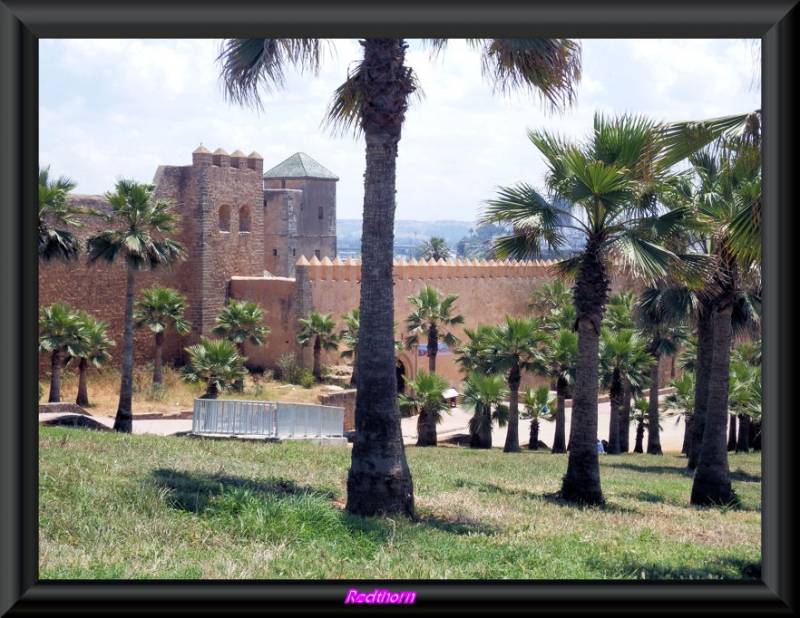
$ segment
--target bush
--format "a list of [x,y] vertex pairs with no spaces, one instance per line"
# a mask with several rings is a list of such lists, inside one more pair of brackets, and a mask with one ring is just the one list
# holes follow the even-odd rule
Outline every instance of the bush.
[[278,377],[282,382],[292,384],[299,384],[302,376],[303,370],[298,366],[295,353],[286,353],[278,358],[276,362],[279,371],[278,373]]
[[41,381],[38,381],[38,400],[36,401],[41,401],[42,398],[44,394],[44,387]]
[[316,384],[316,379],[311,371],[307,369],[301,370],[298,382],[301,387],[307,389],[313,388]]

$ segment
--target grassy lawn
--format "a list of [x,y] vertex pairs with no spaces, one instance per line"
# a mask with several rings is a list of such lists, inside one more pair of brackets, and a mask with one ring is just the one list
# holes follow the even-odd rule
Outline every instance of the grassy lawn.
[[344,512],[350,449],[298,443],[270,443],[92,432],[74,429],[40,428],[39,479],[39,574],[41,579],[440,579],[761,579],[761,454],[730,454],[731,479],[742,504],[736,508],[706,509],[689,505],[692,479],[683,456],[631,454],[601,457],[601,480],[607,504],[601,508],[583,508],[554,498],[567,467],[567,455],[554,455],[546,451],[509,454],[456,447],[407,448],[407,459],[413,476],[417,516],[413,522],[400,518],[355,519]]

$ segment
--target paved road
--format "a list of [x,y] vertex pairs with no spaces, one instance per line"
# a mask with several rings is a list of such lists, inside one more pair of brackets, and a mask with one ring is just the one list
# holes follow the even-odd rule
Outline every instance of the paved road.
[[[191,431],[193,421],[181,419],[133,420],[133,433],[144,434],[168,435]],[[471,414],[459,407],[450,409],[450,414],[444,413],[442,423],[437,426],[437,435],[441,441],[460,433],[468,434],[468,422]],[[676,424],[674,419],[664,419],[660,439],[663,452],[681,452],[685,423]],[[598,408],[598,426],[600,439],[608,439],[610,403],[599,403]],[[401,423],[405,444],[415,445],[417,437],[416,429],[417,417],[401,419]],[[554,423],[540,420],[540,431],[539,440],[552,447],[554,431]],[[506,437],[506,428],[493,428],[493,447],[503,449]],[[519,424],[520,445],[527,445],[530,429],[529,421],[521,420]],[[113,418],[91,417],[109,427],[113,427]],[[571,411],[568,407],[566,413],[566,435],[569,436]],[[39,414],[40,421],[60,415],[56,414]],[[633,424],[631,428],[630,445],[632,450],[635,437]],[[647,437],[645,434],[645,449]]]

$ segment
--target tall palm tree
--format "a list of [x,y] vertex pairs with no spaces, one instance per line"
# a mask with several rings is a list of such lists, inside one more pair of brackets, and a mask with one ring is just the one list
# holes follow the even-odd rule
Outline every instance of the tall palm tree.
[[233,387],[239,392],[243,391],[246,372],[243,364],[246,360],[245,351],[245,344],[248,343],[254,346],[266,345],[266,339],[270,333],[270,328],[263,324],[263,318],[267,313],[257,302],[250,300],[243,300],[229,299],[228,304],[222,307],[219,314],[215,320],[216,325],[211,332],[227,339],[235,345],[242,360],[241,376],[236,379]]
[[77,356],[80,348],[83,324],[78,316],[67,303],[59,302],[41,309],[41,316],[39,322],[39,353],[49,352],[51,359],[51,376],[48,402],[60,402],[61,368],[64,355]]
[[76,404],[80,406],[89,406],[87,376],[90,363],[99,369],[112,358],[107,348],[115,345],[114,341],[108,338],[107,334],[108,322],[98,320],[84,311],[78,311],[76,314],[80,323],[80,334],[77,346],[68,350],[65,364],[77,357],[79,374]]
[[[362,272],[360,308],[361,329],[358,362],[359,386],[356,399],[355,436],[347,485],[347,512],[364,516],[400,512],[413,518],[413,483],[405,456],[397,397],[396,361],[394,348],[393,241],[395,202],[396,161],[402,126],[409,103],[418,86],[414,71],[404,63],[407,46],[405,39],[359,39],[364,58],[351,69],[344,84],[336,90],[327,117],[332,126],[363,133],[366,143],[362,237]],[[538,94],[556,111],[572,104],[580,74],[580,49],[576,42],[564,39],[472,39],[468,43],[482,50],[484,72],[500,91],[523,88]],[[233,101],[260,106],[259,86],[269,91],[275,86],[283,86],[283,67],[290,64],[303,71],[317,72],[323,47],[317,39],[227,39],[218,58],[226,93]],[[435,51],[445,50],[447,39],[436,39],[429,41]]]
[[495,326],[488,337],[488,362],[491,373],[497,373],[505,376],[509,390],[509,413],[504,452],[520,452],[519,437],[519,392],[523,371],[530,372],[535,371],[537,363],[541,363],[539,347],[547,339],[540,318],[515,318],[507,314],[505,322]]
[[136,275],[147,266],[153,269],[160,267],[168,268],[184,256],[183,244],[164,236],[175,231],[178,217],[172,210],[173,203],[168,200],[156,201],[153,196],[155,185],[139,183],[126,179],[121,179],[116,183],[115,192],[106,193],[105,198],[111,207],[111,221],[117,225],[114,229],[102,231],[88,238],[87,243],[89,261],[93,263],[100,259],[113,263],[119,258],[123,259],[127,272],[125,300],[122,371],[119,402],[114,424],[114,430],[128,433],[132,431],[133,355],[133,324],[135,284]]
[[437,236],[432,236],[432,237],[424,241],[418,247],[419,255],[422,259],[429,260],[433,259],[435,261],[446,260],[451,256],[452,251],[444,238]]
[[186,297],[182,295],[176,290],[157,285],[141,291],[143,298],[135,303],[133,329],[147,327],[155,333],[155,354],[154,361],[153,384],[162,384],[162,361],[164,340],[167,329],[172,327],[181,335],[188,334],[192,323],[185,319],[183,313],[186,308]]
[[[564,245],[563,221],[572,221],[571,227],[580,231],[586,239],[583,251],[557,264],[560,275],[575,279],[574,299],[577,312],[578,356],[572,414],[573,431],[567,472],[562,483],[561,494],[565,499],[590,504],[603,504],[596,440],[597,433],[598,357],[601,322],[608,298],[609,274],[613,259],[649,278],[684,267],[704,264],[699,260],[682,262],[677,255],[660,246],[657,239],[670,233],[688,218],[689,208],[660,214],[657,196],[674,183],[672,167],[725,131],[742,125],[742,117],[732,117],[702,122],[659,125],[642,116],[630,115],[608,118],[596,113],[593,135],[583,143],[575,144],[546,131],[528,131],[530,139],[545,158],[548,168],[545,180],[551,195],[559,199],[551,202],[526,183],[500,190],[498,199],[488,201],[481,223],[504,221],[514,225],[513,234],[494,240],[493,256],[523,259],[541,255],[544,244],[556,250]],[[696,280],[701,278],[704,270],[696,268]]]
[[470,448],[490,449],[492,445],[492,428],[495,423],[500,427],[506,427],[508,419],[508,406],[504,403],[509,395],[505,380],[502,376],[495,374],[487,374],[480,371],[472,371],[462,384],[462,393],[460,399],[461,406],[468,410],[472,410],[473,414],[469,421]]
[[313,346],[313,374],[318,383],[322,380],[321,357],[322,350],[332,351],[338,349],[339,338],[335,331],[336,325],[330,314],[323,314],[316,311],[311,311],[306,318],[299,318],[301,327],[296,339],[302,347]]
[[440,424],[443,419],[442,412],[451,413],[449,406],[443,397],[443,393],[449,386],[448,382],[442,377],[434,373],[430,373],[420,370],[413,380],[407,380],[407,386],[411,389],[411,394],[401,394],[399,398],[399,408],[408,414],[418,414],[417,429],[417,446],[437,446],[437,441],[436,425]]
[[50,177],[49,166],[39,168],[38,191],[38,252],[40,260],[60,259],[67,262],[77,258],[81,249],[81,241],[76,235],[69,231],[68,227],[81,228],[83,224],[77,215],[86,214],[86,209],[72,206],[67,195],[78,185],[70,179],[64,176],[54,179]]
[[422,290],[415,296],[406,297],[415,309],[405,319],[409,334],[405,341],[406,349],[411,349],[419,344],[420,334],[426,338],[428,363],[428,372],[435,372],[439,344],[440,340],[451,349],[455,348],[461,341],[451,332],[450,328],[464,323],[465,319],[463,315],[453,313],[455,303],[461,295],[457,294],[444,295],[433,286],[426,284]]
[[[742,251],[740,244],[732,238],[732,223],[744,209],[757,210],[755,203],[760,201],[761,168],[760,145],[752,143],[745,134],[734,138],[722,139],[711,149],[699,153],[691,160],[704,185],[708,184],[706,174],[714,172],[714,192],[703,191],[695,202],[697,218],[707,225],[708,232],[698,237],[699,245],[715,261],[715,271],[700,291],[701,301],[700,329],[698,335],[698,366],[694,431],[688,467],[696,464],[690,503],[701,505],[727,504],[736,499],[731,486],[727,454],[727,444],[730,356],[736,310],[754,306],[744,301],[744,282],[749,278],[760,278],[760,265],[754,260],[759,251]],[[760,237],[752,236],[752,243],[760,242]]]
[[221,392],[233,386],[237,380],[244,376],[243,362],[247,360],[239,356],[237,347],[228,339],[212,340],[201,336],[200,343],[186,348],[190,358],[189,363],[183,367],[181,375],[182,379],[188,382],[204,382],[206,389],[203,398],[216,399]]

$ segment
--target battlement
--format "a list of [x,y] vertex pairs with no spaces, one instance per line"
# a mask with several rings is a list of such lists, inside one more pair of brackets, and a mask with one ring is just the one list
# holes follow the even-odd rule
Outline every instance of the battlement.
[[228,154],[224,149],[220,148],[213,152],[210,151],[201,144],[192,154],[193,167],[211,167],[247,169],[253,170],[259,174],[263,174],[263,159],[260,154],[254,151],[247,155],[237,149],[232,154]]
[[[393,279],[398,280],[419,280],[485,278],[514,278],[529,279],[554,277],[552,266],[557,262],[550,260],[460,260],[417,260],[413,258],[409,261],[402,258],[393,262]],[[361,260],[350,258],[344,261],[337,257],[332,262],[327,256],[321,260],[314,256],[309,260],[303,256],[295,263],[295,269],[307,268],[309,281],[361,281]]]

